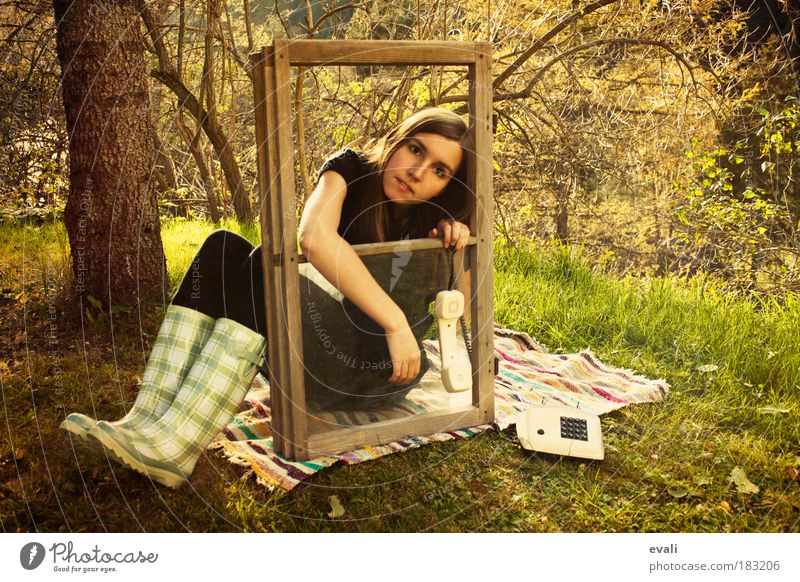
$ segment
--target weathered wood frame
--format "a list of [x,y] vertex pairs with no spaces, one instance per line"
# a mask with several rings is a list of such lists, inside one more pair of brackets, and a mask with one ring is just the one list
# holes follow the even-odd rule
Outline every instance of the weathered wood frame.
[[[259,195],[268,343],[268,371],[271,388],[272,427],[276,453],[297,461],[351,449],[359,445],[386,443],[408,435],[422,435],[494,422],[492,216],[491,44],[483,42],[363,41],[278,40],[250,56],[253,65]],[[465,250],[470,268],[473,387],[471,406],[425,413],[416,416],[355,427],[348,427],[319,434],[308,434],[306,413],[298,265],[305,260],[298,250],[296,214],[290,66],[372,65],[464,65],[468,70],[470,124],[476,145],[474,183],[469,185],[477,194],[477,209],[469,224],[473,235]],[[408,241],[353,246],[359,255],[437,248],[442,243],[428,238]]]

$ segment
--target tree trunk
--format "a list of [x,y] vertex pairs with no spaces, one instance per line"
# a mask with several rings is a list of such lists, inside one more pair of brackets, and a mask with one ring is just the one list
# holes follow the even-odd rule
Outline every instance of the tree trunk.
[[177,77],[173,69],[168,71],[158,70],[151,71],[151,75],[162,83],[174,93],[178,99],[178,105],[185,108],[201,125],[211,144],[222,168],[226,183],[233,193],[232,197],[234,208],[237,218],[240,222],[251,222],[255,218],[232,147],[227,136],[218,123],[205,111],[196,98]]
[[200,128],[192,135],[191,131],[186,127],[183,118],[183,112],[179,109],[176,116],[176,125],[196,164],[206,193],[207,205],[212,222],[216,225],[220,222],[220,214],[214,189],[214,185],[212,177],[199,143],[200,135]]
[[[568,188],[561,189],[558,184],[557,197],[557,205],[555,217],[556,237],[560,243],[568,243],[570,235],[569,228],[569,221],[570,203],[575,199],[577,191],[577,178],[572,176]],[[575,172],[575,167],[572,171]]]
[[91,295],[107,306],[134,303],[163,289],[165,278],[165,261],[161,238],[153,171],[155,161],[143,45],[139,36],[139,13],[136,0],[53,0],[56,23],[57,52],[62,74],[62,95],[69,137],[70,189],[64,217],[70,245],[77,293]]
[[155,150],[157,163],[156,169],[163,179],[165,184],[168,189],[176,190],[178,186],[174,163],[167,151],[157,132],[153,125],[152,130],[153,145]]
[[565,200],[558,200],[558,204],[555,217],[556,233],[556,237],[559,242],[566,243],[569,239],[569,222],[568,224],[569,211],[568,202]]

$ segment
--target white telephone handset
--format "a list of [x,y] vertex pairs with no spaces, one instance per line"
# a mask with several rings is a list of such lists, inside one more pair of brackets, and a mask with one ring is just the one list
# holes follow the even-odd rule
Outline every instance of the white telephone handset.
[[435,315],[438,322],[439,332],[439,342],[442,366],[441,373],[442,381],[447,392],[459,392],[472,389],[472,371],[469,356],[464,352],[458,350],[456,328],[456,323],[463,314],[465,301],[462,293],[456,290],[440,291],[435,298]]

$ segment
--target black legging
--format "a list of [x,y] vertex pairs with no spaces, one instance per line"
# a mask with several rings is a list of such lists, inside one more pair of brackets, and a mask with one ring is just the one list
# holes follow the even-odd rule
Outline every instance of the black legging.
[[[347,299],[339,302],[310,279],[301,274],[303,343],[303,357],[306,370],[307,401],[322,408],[334,406],[368,408],[390,405],[401,400],[429,368],[429,363],[420,343],[422,363],[419,375],[408,386],[396,387],[387,382],[392,373],[387,343],[380,327]],[[208,236],[198,251],[172,300],[172,304],[194,309],[215,319],[224,317],[242,324],[267,337],[261,247],[255,247],[242,237],[230,231],[218,230]],[[432,283],[426,288],[419,280],[433,277],[419,277],[411,271],[417,267],[429,272],[431,266],[422,258],[408,265],[408,275],[395,280],[393,298],[409,317],[409,323],[419,343],[433,321],[427,311],[427,304],[437,289]],[[386,265],[384,276],[391,277],[394,266]]]
[[217,230],[207,237],[198,251],[172,300],[172,304],[194,309],[215,319],[226,318],[236,321],[265,336],[267,332],[263,290],[264,286],[261,259],[261,246],[255,247],[242,237],[230,231]]

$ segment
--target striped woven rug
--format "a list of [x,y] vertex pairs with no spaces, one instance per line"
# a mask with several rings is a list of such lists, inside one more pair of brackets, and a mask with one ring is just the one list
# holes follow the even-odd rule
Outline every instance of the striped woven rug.
[[[514,422],[517,415],[530,406],[552,403],[577,407],[596,414],[602,414],[629,404],[660,401],[668,394],[670,387],[664,380],[651,380],[624,369],[614,368],[603,364],[589,351],[572,354],[550,354],[527,334],[495,326],[494,335],[495,354],[500,358],[499,373],[495,380],[495,428],[502,431]],[[274,453],[270,424],[271,419],[269,387],[263,376],[258,375],[237,414],[210,446],[210,450],[221,450],[227,459],[248,469],[243,478],[254,475],[258,482],[269,489],[290,490],[316,472],[339,462],[352,465],[422,446],[430,442],[468,438],[493,427],[487,424],[427,436],[413,435],[382,446],[365,446],[346,453],[315,458],[305,462],[292,462]],[[401,405],[379,412],[343,412],[323,413],[309,419],[309,429],[332,424],[354,426],[411,415],[444,407],[468,405],[471,400],[470,392],[448,394],[440,384],[438,342],[425,341],[425,346],[432,366],[418,387],[411,391]]]

